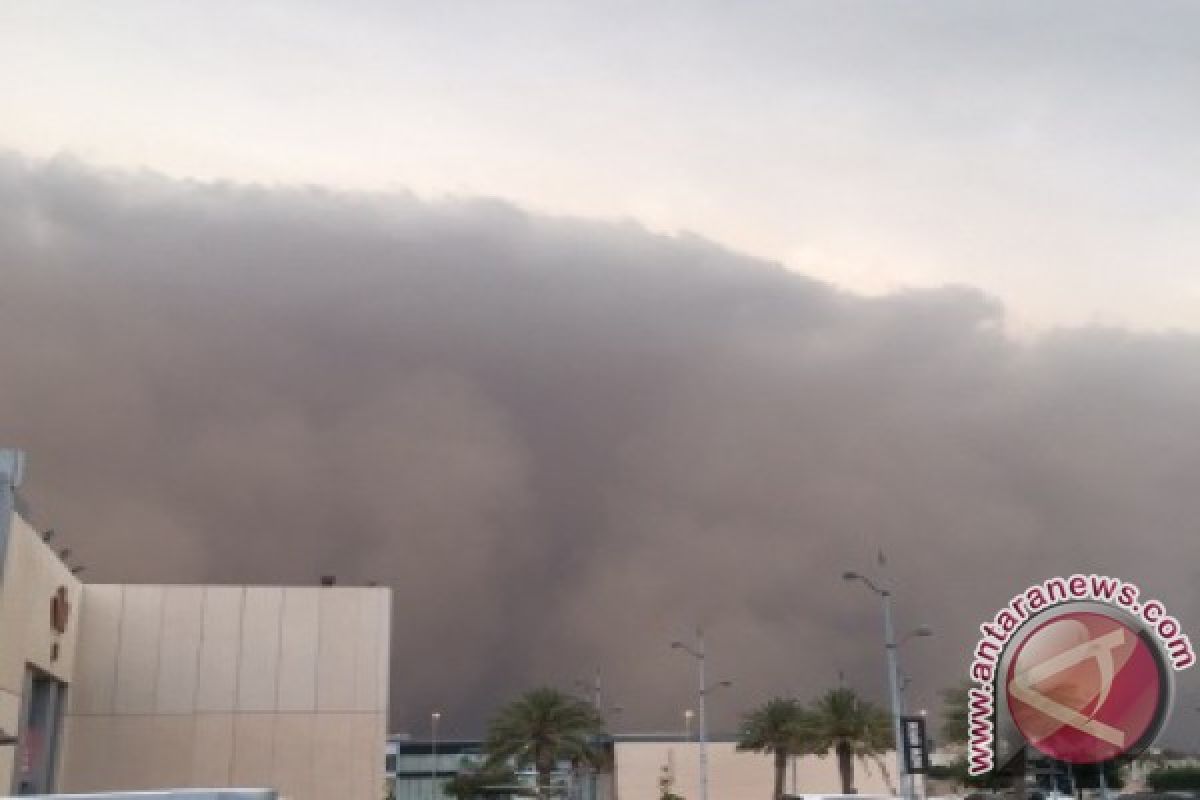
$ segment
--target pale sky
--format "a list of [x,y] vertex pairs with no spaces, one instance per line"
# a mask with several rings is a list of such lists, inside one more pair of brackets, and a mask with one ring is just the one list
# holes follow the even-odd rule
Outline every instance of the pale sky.
[[7,0],[0,7],[0,148],[39,158],[67,153],[93,164],[236,182],[309,183],[342,189],[409,190],[428,198],[479,194],[505,198],[536,212],[636,221],[658,232],[689,231],[853,290],[879,294],[895,288],[967,284],[1002,299],[1016,330],[1095,323],[1151,329],[1200,327],[1200,4],[1189,2],[854,2],[371,2],[167,2]]

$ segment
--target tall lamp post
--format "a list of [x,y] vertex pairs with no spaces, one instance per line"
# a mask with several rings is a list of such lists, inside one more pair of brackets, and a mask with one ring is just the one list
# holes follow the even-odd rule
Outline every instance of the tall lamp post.
[[[848,582],[860,582],[881,598],[883,613],[885,646],[891,707],[898,787],[907,800],[912,800],[904,766],[902,733],[900,718],[902,712],[899,688],[899,673],[897,661],[897,646],[892,619],[892,594],[890,589],[879,587],[867,577],[853,571],[845,571],[842,578]],[[913,636],[924,636],[931,635],[931,631],[923,625],[905,637],[905,641]]]
[[430,716],[431,724],[431,746],[432,758],[430,771],[431,779],[431,800],[437,800],[437,793],[436,789],[437,785],[438,761],[438,726],[441,716],[440,711],[433,711]]
[[[902,647],[910,640],[917,637],[928,637],[933,635],[932,629],[927,625],[920,625],[900,638],[896,645],[897,650]],[[901,672],[899,676],[900,715],[908,715],[906,695],[907,688],[912,682],[912,677]],[[916,777],[910,774],[906,776],[906,784],[909,797],[916,798]]]
[[700,748],[699,756],[700,768],[700,800],[708,800],[707,745],[706,710],[706,696],[718,688],[726,688],[732,685],[732,681],[724,680],[711,685],[707,684],[705,668],[706,660],[706,647],[702,628],[696,627],[696,646],[693,647],[680,641],[671,642],[671,647],[686,652],[696,660],[698,667],[699,726]]

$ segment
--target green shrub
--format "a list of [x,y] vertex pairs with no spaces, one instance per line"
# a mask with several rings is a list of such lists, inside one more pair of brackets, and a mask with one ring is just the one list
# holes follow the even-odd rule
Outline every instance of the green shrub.
[[1200,789],[1200,767],[1171,767],[1156,770],[1148,774],[1147,783],[1155,792],[1161,792],[1175,790]]

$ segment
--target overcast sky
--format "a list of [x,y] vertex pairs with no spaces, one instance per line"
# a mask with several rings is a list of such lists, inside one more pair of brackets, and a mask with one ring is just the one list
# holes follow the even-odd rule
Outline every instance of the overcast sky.
[[[917,708],[963,677],[977,627],[1016,591],[1056,573],[1095,570],[1134,579],[1162,598],[1194,637],[1199,616],[1200,286],[1198,5],[1158,3],[328,3],[0,3],[0,444],[28,449],[34,521],[57,530],[95,580],[303,582],[332,571],[348,582],[380,581],[396,588],[393,726],[420,732],[432,707],[445,709],[448,732],[476,733],[495,704],[538,681],[567,686],[599,665],[627,728],[670,730],[691,698],[689,665],[666,646],[701,622],[711,630],[714,671],[738,682],[714,711],[715,726],[731,730],[738,711],[774,693],[812,694],[845,678],[873,699],[884,699],[878,607],[837,578],[888,550],[902,626],[931,623],[938,637],[905,648]],[[1195,746],[1200,697],[1195,670],[1184,675],[1171,743]]]
[[96,162],[206,178],[413,190],[424,196],[490,194],[547,213],[635,219],[659,231],[689,230],[842,286],[869,292],[960,283],[980,288],[1004,300],[1012,330],[1096,322],[1154,328],[1200,326],[1200,46],[1200,6],[1193,2],[936,2],[425,2],[171,2],[9,0],[1,5],[0,144],[32,155],[71,152]]

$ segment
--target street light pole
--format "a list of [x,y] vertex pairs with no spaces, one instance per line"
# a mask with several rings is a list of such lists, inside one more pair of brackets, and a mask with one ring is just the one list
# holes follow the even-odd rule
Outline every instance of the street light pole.
[[908,788],[904,767],[901,724],[901,713],[898,684],[897,647],[895,640],[892,618],[891,595],[890,590],[881,590],[879,593],[882,599],[884,618],[885,649],[887,654],[889,686],[890,690],[897,769],[897,783],[905,797],[912,800],[908,793]]
[[[901,716],[908,716],[907,698],[906,691],[913,679],[900,671],[898,678],[899,712]],[[916,786],[915,775],[907,774],[905,778],[906,797],[916,798]],[[909,637],[903,637],[897,645],[898,649]]]
[[701,800],[708,800],[707,744],[706,709],[706,647],[702,630],[699,626],[696,631],[698,644],[699,706],[700,749],[699,753],[701,776]]
[[431,800],[437,800],[436,788],[437,784],[438,760],[438,722],[440,721],[441,713],[437,711],[431,712],[431,738],[432,746],[431,779]]
[[700,800],[708,800],[707,741],[706,712],[706,697],[713,689],[732,686],[731,681],[725,680],[709,686],[706,681],[706,647],[702,628],[697,627],[696,634],[697,644],[695,648],[679,641],[672,642],[671,648],[684,650],[695,659],[698,665],[699,709],[699,736],[700,748],[699,752],[700,772]]
[[[877,587],[868,577],[852,571],[845,571],[842,578],[847,582],[860,581],[882,599],[885,646],[896,761],[896,783],[899,793],[908,800],[913,800],[904,765],[901,720],[902,709],[899,694],[899,673],[897,653],[898,646],[895,636],[892,617],[892,595],[890,589]],[[922,626],[905,637],[905,641],[912,636],[926,636],[932,633],[927,627]]]

